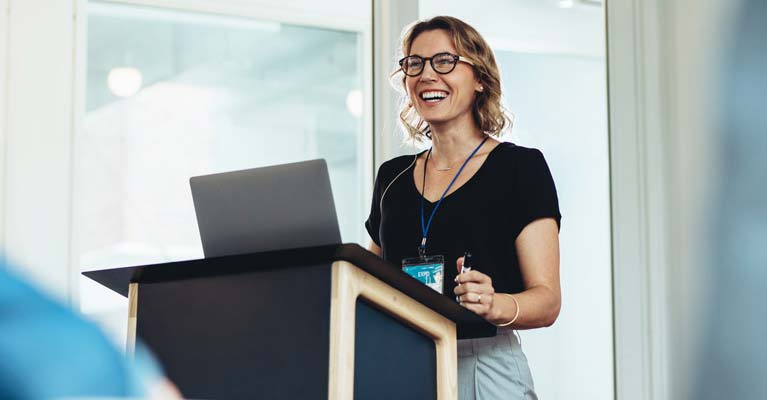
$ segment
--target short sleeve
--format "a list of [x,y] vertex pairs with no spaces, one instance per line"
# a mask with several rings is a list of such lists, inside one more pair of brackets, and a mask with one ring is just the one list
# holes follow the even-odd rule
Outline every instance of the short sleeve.
[[513,235],[515,239],[529,223],[542,218],[552,218],[556,220],[558,230],[561,226],[561,217],[555,184],[549,168],[542,153],[536,149],[526,149],[520,152],[516,165],[514,190],[512,194],[515,199],[511,215],[511,222]]
[[365,227],[371,239],[380,247],[381,243],[379,235],[379,231],[381,219],[381,210],[380,206],[381,194],[381,188],[383,179],[381,175],[382,167],[378,171],[375,181],[371,205],[370,213],[367,220],[365,222]]

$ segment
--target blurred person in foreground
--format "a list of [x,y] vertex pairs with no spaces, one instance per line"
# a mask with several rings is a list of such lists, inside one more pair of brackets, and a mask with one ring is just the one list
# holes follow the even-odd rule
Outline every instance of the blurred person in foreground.
[[0,400],[65,398],[118,397],[169,399],[181,398],[174,386],[165,379],[158,365],[143,347],[138,346],[132,363],[112,345],[97,326],[85,320],[69,309],[53,300],[39,290],[12,273],[4,260],[0,257]]

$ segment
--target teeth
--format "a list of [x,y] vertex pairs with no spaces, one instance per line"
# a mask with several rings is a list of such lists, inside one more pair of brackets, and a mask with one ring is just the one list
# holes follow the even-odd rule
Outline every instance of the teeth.
[[440,100],[446,97],[447,97],[447,93],[440,91],[429,91],[421,93],[421,98],[425,100]]

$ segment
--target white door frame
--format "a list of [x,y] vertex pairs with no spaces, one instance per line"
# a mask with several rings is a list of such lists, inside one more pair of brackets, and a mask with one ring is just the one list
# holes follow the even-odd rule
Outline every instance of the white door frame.
[[667,369],[670,361],[666,342],[668,328],[667,295],[667,251],[666,202],[664,116],[666,100],[662,94],[662,86],[664,82],[661,41],[664,27],[661,17],[659,0],[606,1],[609,125],[612,218],[615,387],[617,400],[668,399]]

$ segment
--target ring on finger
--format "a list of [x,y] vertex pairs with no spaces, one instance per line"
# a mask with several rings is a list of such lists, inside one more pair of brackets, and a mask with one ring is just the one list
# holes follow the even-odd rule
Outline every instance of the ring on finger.
[[482,302],[482,298],[480,294],[478,294],[478,298],[477,301],[480,305]]

